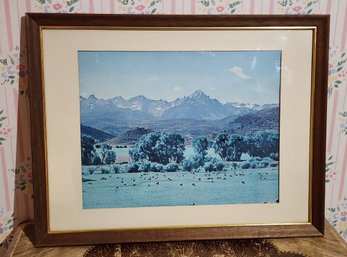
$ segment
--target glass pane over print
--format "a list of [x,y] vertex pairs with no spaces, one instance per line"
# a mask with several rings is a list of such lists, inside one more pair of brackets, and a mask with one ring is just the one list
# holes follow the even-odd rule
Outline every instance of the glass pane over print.
[[78,51],[80,95],[83,208],[112,208],[236,204],[252,204],[257,203],[274,204],[279,202],[279,104],[281,69],[281,51],[253,51]]

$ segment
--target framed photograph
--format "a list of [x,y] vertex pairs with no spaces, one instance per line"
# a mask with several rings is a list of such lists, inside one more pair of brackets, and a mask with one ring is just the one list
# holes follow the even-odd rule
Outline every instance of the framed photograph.
[[26,17],[30,83],[30,98],[32,133],[36,245],[42,246],[209,239],[322,236],[324,227],[324,195],[326,114],[329,18],[325,15],[273,16],[136,15],[46,14],[28,13]]

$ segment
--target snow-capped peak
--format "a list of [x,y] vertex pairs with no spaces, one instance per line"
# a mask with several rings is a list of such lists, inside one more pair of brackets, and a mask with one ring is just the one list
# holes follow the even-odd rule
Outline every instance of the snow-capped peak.
[[86,99],[91,100],[99,100],[94,96],[96,95],[93,94],[89,95],[90,96]]
[[203,98],[206,99],[210,99],[209,96],[207,96],[202,90],[198,90],[196,91],[191,95],[187,97],[193,99],[199,99]]

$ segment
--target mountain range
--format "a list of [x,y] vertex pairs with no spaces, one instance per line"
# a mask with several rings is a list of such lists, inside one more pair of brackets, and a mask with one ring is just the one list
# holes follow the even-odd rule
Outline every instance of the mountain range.
[[157,100],[149,99],[142,95],[133,97],[127,100],[120,96],[105,100],[97,98],[92,94],[88,98],[80,97],[81,115],[82,118],[101,115],[122,116],[122,120],[126,121],[134,119],[138,121],[141,120],[149,120],[160,119],[164,120],[181,119],[210,120],[217,120],[225,118],[225,117],[245,114],[264,109],[278,106],[278,104],[267,104],[263,105],[253,104],[247,104],[234,102],[230,102],[223,104],[216,99],[212,99],[201,90],[197,90],[192,95],[176,99],[175,101]]
[[[213,134],[223,131],[229,131],[233,133],[248,133],[252,131],[263,130],[277,130],[279,122],[279,104],[267,104],[263,105],[229,102],[224,104],[215,99],[211,98],[200,90],[198,90],[191,95],[171,101],[149,99],[142,95],[131,98],[127,100],[120,96],[115,97],[107,100],[98,98],[91,94],[88,98],[80,97],[80,102],[81,124],[101,131],[107,133],[106,137],[112,136],[116,139],[111,142],[122,142],[132,137],[137,138],[138,133],[132,132],[136,128],[145,128],[153,131],[172,132],[179,133],[188,139],[197,136],[204,136]],[[84,129],[84,131],[100,136],[101,133]]]

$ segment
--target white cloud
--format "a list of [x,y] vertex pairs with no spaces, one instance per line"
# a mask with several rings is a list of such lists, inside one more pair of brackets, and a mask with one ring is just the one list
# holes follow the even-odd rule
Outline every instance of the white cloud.
[[95,60],[95,64],[98,64],[99,62],[99,57],[98,53],[95,53],[94,56]]
[[214,87],[210,87],[209,90],[211,91],[215,91],[217,89]]
[[257,62],[257,58],[254,56],[251,63],[251,70],[254,70],[256,66]]
[[159,80],[159,77],[155,76],[153,77],[151,77],[147,80],[151,81],[155,81]]
[[177,91],[182,91],[182,87],[178,86],[175,86],[174,89],[174,91],[179,92]]
[[229,71],[233,73],[235,75],[244,80],[246,79],[250,79],[250,77],[245,74],[244,73],[241,67],[237,66],[234,66],[230,68]]

